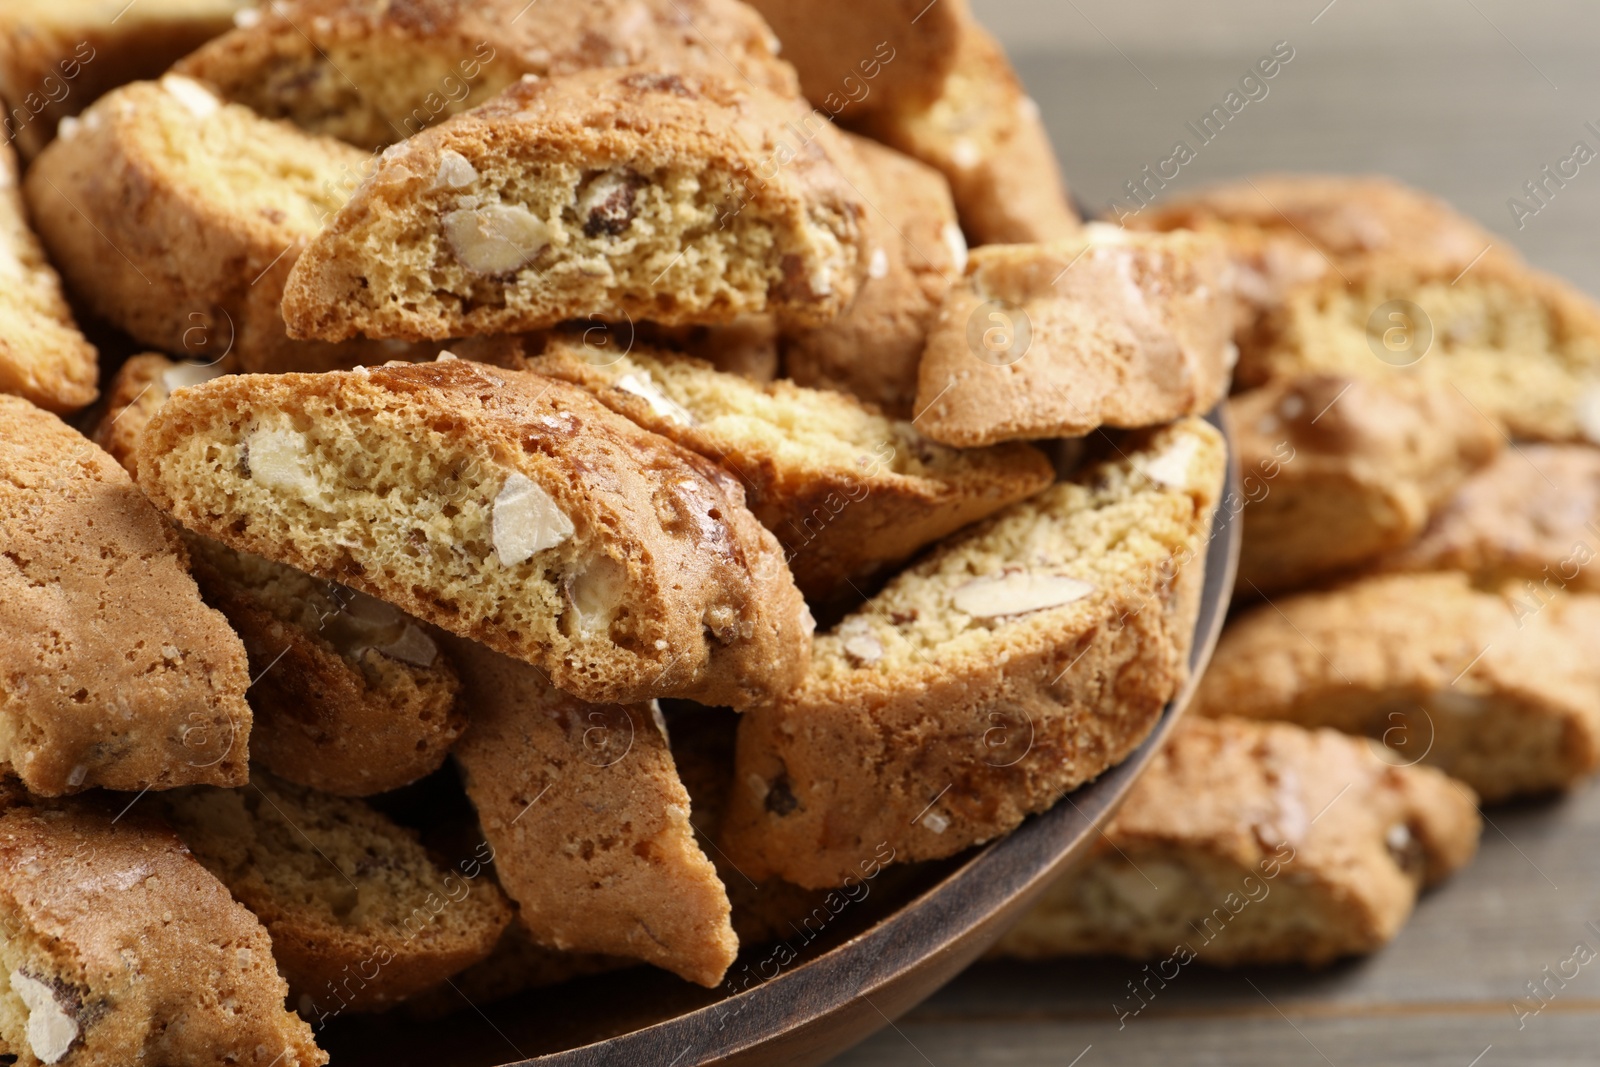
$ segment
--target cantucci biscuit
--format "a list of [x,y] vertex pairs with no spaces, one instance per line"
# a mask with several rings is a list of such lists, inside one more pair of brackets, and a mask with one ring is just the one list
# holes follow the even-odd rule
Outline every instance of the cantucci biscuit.
[[462,667],[473,712],[472,725],[456,753],[503,886],[518,905],[520,918],[539,944],[566,952],[593,953],[643,960],[707,987],[716,987],[737,952],[726,891],[694,836],[689,799],[674,767],[659,709],[638,705],[588,705],[554,689],[537,669],[464,641],[452,646]]
[[1087,227],[1079,237],[1046,245],[995,246],[973,250],[965,276],[948,295],[920,366],[916,426],[936,440],[962,448],[1004,441],[1080,436],[1102,426],[1136,429],[1207,411],[1225,397],[1237,351],[1231,341],[1225,253],[1219,240],[1188,234],[1140,235],[1099,225]]
[[743,315],[771,312],[783,323],[819,326],[848,307],[866,270],[863,203],[843,172],[857,165],[843,135],[787,97],[711,74],[672,74],[634,67],[520,81],[499,96],[392,149],[296,263],[283,299],[291,336],[336,341],[359,335],[421,340],[548,328],[568,319],[651,320],[667,326],[728,323]]
[[250,1067],[321,1067],[329,1058],[317,1048],[308,1024],[284,1008],[286,985],[274,966],[274,944],[263,927],[171,834],[136,812],[120,818],[90,807],[49,810],[20,806],[0,814],[0,994],[0,1044],[19,1067],[127,1067],[131,1064],[233,1063]]
[[712,71],[788,95],[795,93],[795,74],[777,54],[771,32],[757,15],[735,0],[539,0],[536,9],[525,0],[413,0],[404,5],[376,0],[293,0],[274,4],[178,64],[175,71],[212,84],[223,96],[269,117],[288,119],[305,129],[373,149],[402,141],[492,96],[526,75],[550,77],[598,67],[645,66],[665,72]]
[[0,621],[0,758],[34,794],[54,796],[96,787],[134,791],[203,783],[231,785],[245,780],[252,716],[244,694],[250,682],[244,648],[220,614],[201,603],[179,536],[111,457],[55,417],[17,398],[0,395]]
[[175,361],[158,353],[142,353],[131,357],[120,367],[107,390],[103,405],[90,431],[90,438],[136,478],[136,448],[138,440],[149,420],[176,389],[206,381],[224,374],[223,366],[215,364]]
[[1400,762],[1426,762],[1464,781],[1488,801],[1572,787],[1600,765],[1600,669],[1589,643],[1600,627],[1600,597],[1578,593],[1545,601],[1523,596],[1514,585],[1501,593],[1476,590],[1463,573],[1374,576],[1337,589],[1281,599],[1248,613],[1225,631],[1195,698],[1193,712],[1205,716],[1281,720],[1376,737],[1392,745]]
[[[1466,865],[1475,853],[1481,825],[1472,791],[1430,768],[1397,765],[1379,757],[1370,742],[1327,730],[1309,731],[1288,724],[1192,719],[1185,722],[1133,787],[1088,864],[1057,880],[993,951],[998,956],[1033,959],[1094,955],[1230,964],[1296,963],[1322,965],[1340,957],[1371,953],[1393,939],[1412,912],[1418,893]],[[1136,1013],[1143,1002],[1126,996],[1117,1014]]]
[[90,404],[97,395],[97,352],[77,328],[62,291],[61,282],[30,227],[21,192],[18,162],[10,144],[0,142],[0,392],[21,396],[41,408],[60,413],[71,412]]
[[43,152],[27,174],[24,191],[41,237],[72,291],[86,306],[146,346],[206,363],[229,359],[231,368],[248,371],[319,370],[414,356],[403,344],[329,346],[288,340],[280,309],[284,283],[297,257],[358,184],[371,161],[362,150],[261,118],[241,105],[224,103],[196,80],[169,74],[158,81],[126,85],[101,98]]
[[790,687],[804,671],[812,622],[775,540],[746,509],[740,483],[714,464],[616,414],[575,386],[534,374],[451,360],[318,375],[235,375],[179,391],[161,409],[141,439],[137,462],[142,486],[181,523],[225,544],[361,590],[428,622],[541,666],[556,684],[586,699],[629,702],[673,694],[743,708],[766,702]]
[[1422,531],[1430,516],[1471,473],[1490,462],[1505,444],[1500,428],[1480,414],[1454,390],[1407,379],[1357,379],[1328,375],[1312,375],[1273,383],[1228,401],[1240,466],[1262,481],[1262,495],[1244,508],[1239,593],[1270,593],[1302,586],[1320,576],[1361,563],[1410,542]]
[[1122,759],[1145,738],[1184,679],[1213,514],[1222,490],[1226,455],[1220,433],[1192,418],[1121,444],[1118,455],[942,544],[816,641],[809,677],[772,707],[747,714],[740,723],[735,781],[722,840],[732,862],[758,882],[774,875],[810,888],[840,884],[885,845],[900,862],[940,858],[1001,835]]
[[1023,443],[960,451],[931,441],[908,422],[890,420],[845,395],[778,382],[763,387],[689,358],[638,349],[621,358],[613,351],[555,337],[528,369],[583,386],[608,406],[641,425],[723,465],[742,480],[751,512],[780,540],[800,590],[818,603],[853,593],[851,588],[952,532],[1046,488],[1054,481],[1054,470],[1042,451]]
[[410,833],[364,803],[298,788],[257,773],[245,788],[233,790],[203,788],[162,795],[157,805],[191,851],[268,929],[278,967],[288,981],[291,1004],[317,1025],[344,1012],[381,1010],[435,985],[490,956],[513,913],[493,879],[480,872],[474,879],[436,863]]

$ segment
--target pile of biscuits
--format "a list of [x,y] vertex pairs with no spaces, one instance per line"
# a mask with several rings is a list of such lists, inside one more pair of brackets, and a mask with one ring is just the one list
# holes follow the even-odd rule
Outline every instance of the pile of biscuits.
[[[1599,420],[1600,320],[1585,300],[1499,251],[1443,206],[1383,182],[1289,179],[1197,197],[1133,228],[1081,222],[1070,205],[1036,107],[964,3],[681,0],[142,1],[136,18],[73,0],[40,17],[0,14],[8,143],[0,152],[0,780],[0,1056],[32,1064],[325,1064],[316,1035],[345,1015],[397,1008],[429,1016],[599,971],[644,964],[717,988],[740,951],[808,920],[838,886],[996,840],[1130,755],[1184,684],[1216,511],[1245,511],[1247,597],[1318,587],[1279,605],[1328,654],[1308,659],[1261,610],[1234,624],[1185,726],[1109,832],[1122,845],[1055,889],[1003,947],[1016,953],[1158,952],[1241,874],[1271,865],[1293,887],[1243,919],[1211,958],[1326,958],[1376,947],[1400,926],[1419,888],[1464,864],[1477,842],[1476,797],[1498,797],[1568,784],[1596,762],[1594,689],[1576,645],[1587,600],[1553,590],[1513,642],[1504,582],[1542,567],[1558,538],[1551,500],[1522,502],[1530,537],[1499,537],[1500,509],[1527,489],[1502,442],[1539,437],[1569,482],[1592,477],[1576,438]],[[1435,306],[1431,356],[1402,373],[1364,353],[1371,302]],[[1413,730],[1413,707],[1439,728],[1424,768],[1354,738],[1391,709]],[[1203,416],[1227,398],[1235,414],[1249,499],[1224,498],[1227,445]],[[1158,899],[1116,865],[1126,860],[1170,875]],[[1506,637],[1450,681],[1461,642]],[[1559,653],[1562,671],[1516,665]]]

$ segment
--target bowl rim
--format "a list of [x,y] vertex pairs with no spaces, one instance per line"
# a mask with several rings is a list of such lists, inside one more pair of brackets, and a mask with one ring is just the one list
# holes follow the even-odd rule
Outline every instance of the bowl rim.
[[928,997],[986,951],[1057,877],[1082,858],[1180,721],[1217,644],[1228,609],[1237,569],[1242,528],[1237,457],[1224,402],[1205,417],[1222,432],[1229,453],[1225,481],[1205,554],[1204,583],[1186,680],[1147,739],[1126,760],[1061,799],[1065,802],[1027,820],[1014,832],[978,849],[957,868],[858,935],[749,988],[687,1013],[579,1047],[506,1064],[501,1067],[599,1067],[603,1064],[652,1063],[672,1067],[750,1067],[774,1064],[818,1064],[848,1049]]

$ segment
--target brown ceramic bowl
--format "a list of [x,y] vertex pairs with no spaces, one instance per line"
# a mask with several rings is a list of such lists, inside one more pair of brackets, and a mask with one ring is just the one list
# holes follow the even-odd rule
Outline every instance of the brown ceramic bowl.
[[[468,1006],[443,1024],[413,1023],[399,1017],[372,1018],[343,1025],[326,1036],[334,1064],[427,1063],[440,1067],[598,1067],[604,1065],[675,1067],[818,1064],[847,1049],[933,993],[991,946],[1051,882],[1083,855],[1180,717],[1220,633],[1234,581],[1240,533],[1237,517],[1224,507],[1218,512],[1206,560],[1204,594],[1191,656],[1192,680],[1170,705],[1153,735],[1131,758],[1001,840],[940,863],[884,872],[866,897],[838,913],[818,935],[804,930],[782,946],[754,946],[740,956],[723,988],[706,991],[647,968],[587,979],[480,1008]],[[1230,471],[1226,498],[1237,499],[1237,471]],[[1211,417],[1227,433],[1219,413]]]

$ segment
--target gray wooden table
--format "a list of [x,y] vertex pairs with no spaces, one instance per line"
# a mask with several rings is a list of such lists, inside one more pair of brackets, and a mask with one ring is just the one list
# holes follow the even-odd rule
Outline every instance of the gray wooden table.
[[[1178,139],[1278,40],[1291,41],[1296,57],[1169,186],[1172,191],[1263,169],[1384,171],[1435,191],[1461,206],[1539,265],[1600,294],[1600,158],[1584,167],[1519,229],[1506,202],[1557,162],[1581,140],[1600,152],[1600,78],[1600,5],[1556,2],[1518,5],[1506,0],[1346,0],[1239,5],[1095,0],[992,0],[978,8],[1006,38],[1047,117],[1073,186],[1098,211],[1147,165],[1167,157]],[[1600,1062],[1600,789],[1556,801],[1490,809],[1481,854],[1472,867],[1423,901],[1399,939],[1380,956],[1314,973],[1294,969],[1188,970],[1122,1027],[1112,1004],[1125,1003],[1136,966],[1108,961],[981,965],[837,1063],[838,1067],[956,1067],[960,1065],[1296,1065],[1411,1064],[1444,1067],[1549,1067]]]

